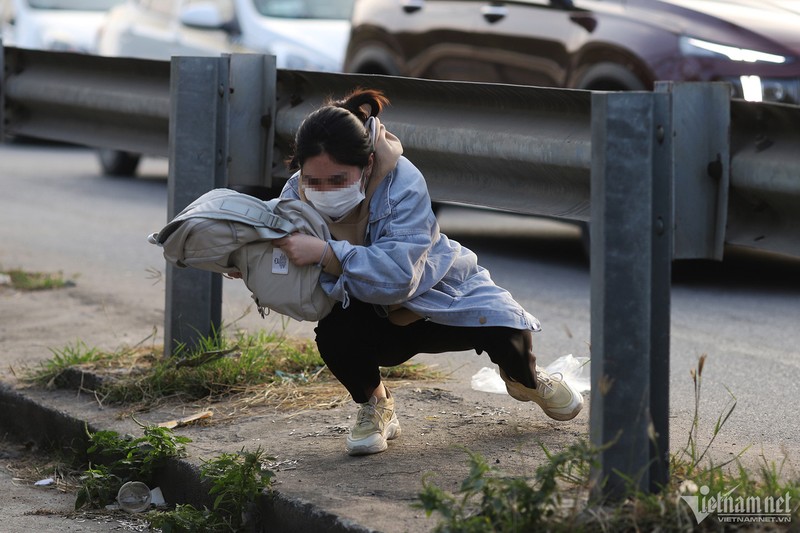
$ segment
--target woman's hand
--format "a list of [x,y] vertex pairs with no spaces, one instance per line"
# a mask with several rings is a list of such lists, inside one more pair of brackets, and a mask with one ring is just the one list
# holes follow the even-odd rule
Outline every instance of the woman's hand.
[[326,242],[316,237],[310,235],[299,233],[295,233],[272,241],[273,246],[280,248],[286,255],[292,264],[299,266],[309,265],[318,263],[326,247]]

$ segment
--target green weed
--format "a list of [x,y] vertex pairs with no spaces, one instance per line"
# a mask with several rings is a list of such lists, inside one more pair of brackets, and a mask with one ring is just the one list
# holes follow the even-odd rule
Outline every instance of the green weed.
[[27,291],[49,290],[62,288],[74,285],[74,282],[64,279],[63,273],[28,272],[18,269],[14,269],[2,272],[10,277],[11,282],[11,286],[18,290]]
[[39,368],[27,373],[24,377],[26,381],[30,381],[49,386],[54,386],[57,379],[63,372],[67,368],[96,363],[105,359],[109,358],[109,355],[96,348],[91,348],[81,341],[76,341],[75,343],[68,345],[61,349],[49,349],[53,356],[52,358],[40,364]]
[[[274,474],[264,463],[272,459],[259,448],[254,451],[242,451],[232,454],[226,453],[203,463],[200,469],[201,482],[210,486],[209,493],[214,499],[211,509],[198,509],[190,505],[178,505],[171,511],[150,511],[146,519],[163,533],[214,533],[243,531],[259,522],[257,501],[263,491],[271,486]],[[121,486],[128,481],[140,481],[152,487],[157,471],[168,458],[185,456],[185,446],[191,439],[174,435],[170,429],[139,424],[143,431],[142,437],[122,436],[113,431],[88,432],[89,444],[85,452],[89,466],[81,477],[75,504],[76,511],[85,507],[100,508],[114,502]]]
[[254,451],[242,450],[235,454],[225,453],[214,459],[204,463],[201,468],[201,480],[211,484],[209,494],[215,498],[211,509],[198,509],[190,505],[177,506],[174,510],[165,512],[151,512],[148,516],[152,527],[159,528],[163,533],[196,532],[208,533],[241,531],[259,522],[257,507],[257,501],[262,492],[271,485],[275,473],[265,467],[265,461],[274,459],[266,456],[261,448]]
[[[739,460],[744,451],[722,464],[715,464],[707,458],[710,447],[735,409],[736,399],[730,391],[731,400],[715,422],[709,442],[704,447],[698,444],[700,421],[697,407],[700,403],[702,374],[706,359],[703,355],[691,373],[695,389],[695,410],[690,433],[684,448],[671,456],[669,484],[659,492],[649,493],[636,490],[633,481],[627,497],[613,504],[590,500],[590,473],[600,451],[582,440],[553,455],[544,448],[547,459],[532,478],[509,476],[489,466],[481,456],[470,452],[470,473],[455,494],[445,491],[431,483],[428,477],[423,478],[423,489],[415,506],[424,509],[428,517],[437,512],[439,519],[434,531],[441,533],[485,533],[494,532],[519,533],[536,530],[598,532],[621,531],[732,531],[732,524],[722,523],[714,513],[698,523],[689,506],[682,498],[698,495],[700,487],[706,487],[709,494],[724,494],[733,490],[744,498],[788,497],[789,501],[800,502],[800,478],[790,478],[785,471],[785,460],[777,465],[762,456],[763,463],[756,473],[746,470]],[[794,524],[800,522],[800,505],[794,502],[790,518]]]
[[185,455],[185,444],[191,442],[189,438],[175,435],[167,428],[139,424],[144,433],[142,437],[121,436],[113,431],[86,432],[89,438],[89,445],[86,451],[89,466],[81,477],[81,487],[78,492],[75,504],[76,511],[85,506],[98,508],[113,502],[121,486],[128,481],[140,481],[148,485],[152,483],[155,472],[168,458],[179,457]]
[[[691,369],[690,374],[693,382],[694,398],[694,411],[686,446],[673,458],[673,470],[680,469],[680,474],[688,478],[693,476],[710,449],[721,430],[734,411],[738,400],[729,389],[725,387],[730,397],[728,403],[715,422],[711,437],[706,445],[702,449],[698,442],[700,429],[700,422],[699,407],[701,403],[702,376],[705,365],[706,354],[699,357],[697,369]],[[732,459],[728,463],[733,462],[746,452],[746,448]],[[719,467],[725,466],[727,463],[722,463]]]
[[[488,466],[484,458],[470,451],[470,473],[462,483],[457,495],[446,492],[424,479],[418,507],[423,508],[429,517],[434,511],[442,515],[442,519],[434,530],[439,533],[462,532],[526,532],[540,529],[557,530],[554,522],[561,511],[564,495],[559,484],[560,479],[575,479],[576,472],[588,475],[589,467],[596,461],[596,453],[587,443],[581,441],[556,454],[551,454],[545,450],[549,460],[537,469],[533,478],[503,476],[498,469]],[[563,523],[564,530],[572,524]]]

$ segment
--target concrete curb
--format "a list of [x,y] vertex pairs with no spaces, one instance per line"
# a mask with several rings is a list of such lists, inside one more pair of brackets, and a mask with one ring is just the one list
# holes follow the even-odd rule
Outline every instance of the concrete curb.
[[[111,428],[99,428],[65,413],[37,403],[5,383],[0,383],[0,430],[15,440],[25,443],[31,442],[45,449],[85,449],[88,441],[87,429],[92,432]],[[336,533],[366,533],[374,531],[319,508],[312,503],[284,495],[275,490],[263,495],[257,505],[262,523],[257,526],[257,531],[268,530],[272,532],[321,531]],[[201,483],[199,468],[186,460],[172,459],[167,462],[157,476],[158,484],[168,502],[210,507],[214,500],[208,496],[208,486]]]

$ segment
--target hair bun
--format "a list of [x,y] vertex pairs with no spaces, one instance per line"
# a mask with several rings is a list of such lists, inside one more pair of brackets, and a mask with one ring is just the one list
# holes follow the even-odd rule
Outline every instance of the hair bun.
[[328,104],[335,106],[344,108],[351,112],[364,123],[370,117],[378,116],[381,111],[389,104],[389,100],[381,91],[374,89],[367,89],[357,88],[340,100],[332,101]]

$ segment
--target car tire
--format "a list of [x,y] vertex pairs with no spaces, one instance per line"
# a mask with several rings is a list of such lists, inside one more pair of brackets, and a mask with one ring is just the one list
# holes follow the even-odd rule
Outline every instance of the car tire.
[[98,149],[97,154],[101,167],[105,175],[117,177],[133,177],[136,173],[141,158],[140,154],[110,149]]
[[589,67],[578,75],[578,80],[574,88],[588,90],[619,91],[632,91],[647,90],[645,83],[635,74],[629,69],[617,63],[600,63]]
[[345,71],[350,73],[371,74],[395,76],[399,76],[403,75],[397,65],[397,63],[391,52],[381,45],[373,44],[374,45],[366,44],[351,55],[348,55],[345,66]]

